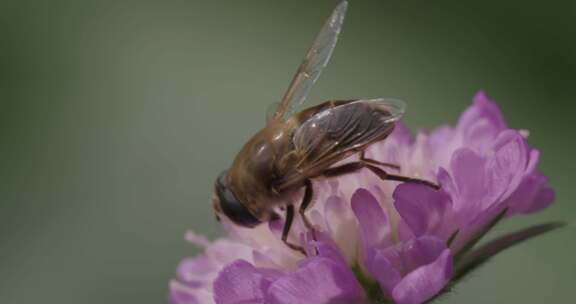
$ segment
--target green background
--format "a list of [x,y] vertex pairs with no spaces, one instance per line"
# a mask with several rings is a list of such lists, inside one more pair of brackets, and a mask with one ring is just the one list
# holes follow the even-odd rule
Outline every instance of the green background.
[[[280,98],[312,38],[334,5],[334,1],[202,1],[184,0],[130,1],[0,0],[0,304],[49,303],[165,303],[167,286],[179,260],[198,251],[182,239],[187,228],[215,237],[221,233],[213,218],[209,200],[214,177],[228,165],[243,142],[264,124],[266,108]],[[541,166],[557,192],[557,204],[538,215],[515,218],[498,228],[499,233],[541,221],[563,219],[573,223],[576,209],[575,165],[576,55],[576,1],[352,1],[342,36],[332,61],[311,94],[309,105],[331,98],[388,96],[406,100],[410,105],[404,121],[412,128],[429,128],[445,122],[454,123],[477,90],[482,89],[499,102],[511,127],[531,130],[530,144],[542,151]],[[563,230],[507,251],[463,283],[443,303],[572,303],[576,278],[576,231],[572,223]]]

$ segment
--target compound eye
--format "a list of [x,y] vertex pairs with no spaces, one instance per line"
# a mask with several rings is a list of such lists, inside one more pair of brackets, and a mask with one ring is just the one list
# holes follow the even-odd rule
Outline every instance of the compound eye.
[[218,178],[216,185],[216,194],[218,197],[221,212],[236,224],[245,227],[253,227],[261,223],[236,197],[229,187],[226,178],[227,176],[225,171]]

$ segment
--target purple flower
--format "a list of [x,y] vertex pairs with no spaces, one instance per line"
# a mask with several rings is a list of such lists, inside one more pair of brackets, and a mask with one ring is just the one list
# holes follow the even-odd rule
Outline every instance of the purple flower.
[[[420,132],[414,137],[400,124],[386,140],[372,145],[366,152],[370,158],[400,165],[402,174],[434,181],[442,186],[438,191],[423,185],[382,181],[366,170],[333,179],[315,180],[315,204],[307,212],[317,231],[315,240],[300,221],[295,221],[290,242],[301,244],[308,251],[306,256],[287,247],[279,239],[283,219],[251,229],[237,227],[225,221],[228,237],[211,242],[191,232],[186,235],[189,241],[204,248],[204,254],[183,260],[178,267],[177,278],[170,284],[170,301],[175,304],[208,303],[228,304],[241,303],[367,303],[375,301],[405,304],[424,302],[443,292],[471,269],[512,243],[497,242],[492,247],[474,251],[474,244],[500,220],[514,215],[539,211],[554,201],[554,192],[546,186],[547,178],[537,171],[539,153],[527,145],[527,131],[508,129],[497,105],[480,92],[475,96],[473,105],[464,111],[455,127],[443,126],[427,134]],[[541,232],[537,229],[525,231],[513,238],[514,242]]]

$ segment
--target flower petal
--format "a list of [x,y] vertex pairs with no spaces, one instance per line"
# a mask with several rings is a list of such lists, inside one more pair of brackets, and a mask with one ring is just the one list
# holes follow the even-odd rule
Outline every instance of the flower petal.
[[367,189],[360,188],[352,195],[351,202],[352,208],[358,220],[361,240],[365,249],[389,242],[390,238],[390,229],[389,229],[387,217],[383,210],[374,196]]
[[329,303],[361,303],[364,297],[362,289],[356,279],[354,275],[347,265],[338,262],[324,257],[316,257],[310,259],[302,268],[273,282],[268,291],[267,303],[289,304],[294,303],[310,304]]
[[451,193],[453,199],[457,198],[454,203],[455,210],[460,210],[464,209],[469,210],[475,210],[481,202],[487,195],[487,179],[485,169],[485,160],[475,152],[467,148],[462,148],[454,152],[450,163],[451,173],[455,187],[449,190],[456,191]]
[[452,273],[452,256],[449,249],[445,249],[439,257],[433,262],[418,268],[408,274],[397,284],[392,293],[393,298],[397,304],[416,304],[421,303],[431,298],[442,290],[450,280]]
[[528,164],[526,170],[526,174],[534,174],[537,168],[537,166],[539,162],[540,154],[539,150],[534,149],[530,149],[529,156]]
[[441,191],[437,191],[427,186],[409,183],[405,183],[398,186],[394,192],[393,196],[395,200],[395,207],[399,214],[411,229],[415,236],[420,236],[442,224],[444,214],[451,206],[450,197],[445,193]]
[[257,269],[249,263],[243,260],[238,260],[227,266],[221,271],[218,277],[214,282],[214,300],[218,304],[253,303],[265,303],[265,295],[268,288],[272,282],[280,276],[280,273],[268,270]]
[[382,289],[390,296],[398,283],[402,280],[402,276],[411,272],[438,259],[439,257],[446,248],[446,243],[441,239],[431,236],[425,236],[416,238],[392,247],[384,248],[372,248],[364,261],[364,266],[371,275],[375,277]]
[[393,289],[401,280],[401,273],[394,266],[391,262],[386,256],[384,251],[374,248],[372,248],[368,253],[363,265],[370,274],[377,280],[383,291],[388,295],[392,294]]
[[177,275],[178,279],[189,284],[192,283],[199,283],[203,281],[208,273],[212,272],[217,270],[210,259],[210,258],[205,255],[200,255],[195,257],[189,258],[182,260],[177,267]]
[[540,174],[535,174],[525,178],[516,190],[507,201],[510,207],[510,214],[517,213],[530,213],[541,210],[553,202],[555,197],[554,193],[551,188],[543,187],[548,178]]
[[226,265],[236,260],[241,259],[251,261],[253,249],[247,244],[232,241],[225,239],[219,239],[206,249],[206,255],[210,257],[215,263],[222,265]]
[[332,195],[327,198],[324,202],[323,210],[327,228],[327,232],[337,244],[348,261],[352,262],[356,255],[358,229],[356,219],[349,205],[345,199],[340,196]]
[[454,136],[454,129],[447,125],[442,125],[431,131],[428,137],[428,142],[434,151],[445,147],[446,143],[451,141]]
[[172,304],[200,304],[194,295],[196,291],[174,280],[170,282],[170,294],[169,303]]
[[466,129],[467,128],[475,123],[480,120],[487,120],[493,125],[499,129],[502,130],[506,128],[506,124],[504,120],[501,112],[499,108],[495,102],[491,101],[483,91],[481,91],[476,94],[474,98],[473,105],[469,107],[464,111],[459,120],[458,124],[458,128]]
[[407,272],[411,271],[421,266],[431,263],[437,259],[446,248],[446,243],[442,240],[436,237],[430,236],[423,236],[405,243],[403,247],[402,257],[403,261],[404,271]]
[[400,121],[396,123],[395,127],[392,133],[390,134],[389,139],[393,139],[397,141],[401,145],[408,145],[413,142],[413,138],[410,129]]
[[446,247],[446,243],[442,240],[433,236],[423,236],[399,244],[393,247],[386,248],[383,251],[386,256],[401,273],[405,274],[419,267],[432,262],[438,258],[438,257]]
[[493,141],[501,131],[501,127],[500,129],[489,121],[489,120],[483,119],[475,122],[468,127],[464,132],[463,145],[479,153],[483,153],[489,149],[493,142]]
[[[521,134],[513,130],[508,130],[501,133],[496,140],[493,147],[494,155],[487,160],[486,169],[492,193],[495,199],[503,200],[509,197],[518,187],[525,175],[528,164],[530,152],[527,145],[526,140]],[[489,207],[484,204],[484,208]],[[493,202],[484,202],[489,204]]]
[[551,188],[547,187],[542,189],[541,190],[537,195],[532,204],[526,211],[527,212],[533,212],[538,211],[545,208],[555,201],[555,191]]

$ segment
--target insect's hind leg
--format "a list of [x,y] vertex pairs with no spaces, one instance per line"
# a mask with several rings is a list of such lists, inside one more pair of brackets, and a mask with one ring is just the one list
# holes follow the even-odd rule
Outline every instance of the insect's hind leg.
[[292,224],[294,219],[294,206],[292,205],[288,205],[286,209],[286,216],[282,232],[282,236],[281,238],[284,243],[290,248],[296,251],[298,251],[305,255],[306,255],[304,248],[298,245],[293,244],[288,241],[288,237],[290,230]]
[[365,164],[365,167],[371,171],[383,180],[388,180],[405,182],[410,183],[420,184],[436,189],[434,190],[439,190],[440,186],[432,182],[426,180],[415,178],[399,175],[389,174],[380,168],[369,164]]
[[389,180],[405,182],[420,184],[428,186],[437,190],[441,188],[438,185],[429,181],[421,179],[413,178],[401,175],[389,174],[382,169],[369,163],[359,161],[345,164],[340,166],[327,169],[322,173],[326,177],[333,177],[355,172],[363,168],[367,168],[380,178],[380,179],[385,180]]
[[375,160],[367,158],[366,158],[364,149],[360,153],[360,161],[366,163],[379,166],[388,167],[397,170],[398,172],[401,168],[399,165],[390,163],[382,162]]

